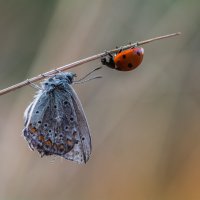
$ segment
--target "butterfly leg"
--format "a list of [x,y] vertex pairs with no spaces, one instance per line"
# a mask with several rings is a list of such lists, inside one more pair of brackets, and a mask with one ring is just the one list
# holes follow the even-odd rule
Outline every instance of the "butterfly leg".
[[39,90],[43,89],[42,88],[38,86],[39,85],[32,83],[29,79],[25,80],[28,82],[26,83],[35,89]]

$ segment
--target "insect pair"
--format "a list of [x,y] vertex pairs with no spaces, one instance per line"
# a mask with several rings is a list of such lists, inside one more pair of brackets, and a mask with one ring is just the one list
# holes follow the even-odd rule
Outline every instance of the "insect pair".
[[[37,93],[32,103],[27,108],[24,115],[25,117],[25,127],[23,131],[24,136],[32,150],[36,149],[42,156],[47,155],[57,155],[76,162],[79,163],[85,163],[88,161],[91,151],[91,139],[90,132],[85,114],[84,113],[80,100],[71,85],[74,81],[75,74],[71,72],[63,73],[62,72],[53,76],[41,83],[41,87]],[[119,62],[121,58],[131,63],[132,62],[134,66],[139,63],[138,59],[134,60],[140,53],[142,58],[143,54],[141,49],[128,49],[126,54],[120,55],[123,51],[119,52],[113,61],[118,60],[116,64],[120,67]],[[103,64],[107,65],[112,68],[115,68],[112,59],[111,54],[108,54],[109,58],[108,62],[104,56],[101,60]],[[128,63],[126,70],[131,68]],[[130,54],[132,51],[132,60]],[[128,59],[123,58],[126,55]],[[121,68],[117,68],[118,70],[122,70]]]
[[[23,131],[24,136],[32,150],[36,149],[42,156],[47,155],[57,155],[76,162],[79,163],[86,163],[90,157],[91,151],[91,139],[90,132],[85,114],[84,113],[80,100],[71,85],[75,82],[74,80],[75,74],[71,72],[63,73],[61,72],[49,78],[41,83],[41,87],[32,102],[27,108],[24,115],[25,117],[25,127]],[[143,59],[144,53],[144,49],[137,46],[157,40],[174,36],[181,34],[179,32],[167,35],[158,37],[136,43],[136,46],[124,50],[120,49],[114,57],[111,53],[107,52],[105,56],[101,57],[101,63],[113,69],[121,71],[129,71],[134,69],[140,65]],[[11,89],[2,91],[2,95],[8,91],[11,91],[12,86]]]

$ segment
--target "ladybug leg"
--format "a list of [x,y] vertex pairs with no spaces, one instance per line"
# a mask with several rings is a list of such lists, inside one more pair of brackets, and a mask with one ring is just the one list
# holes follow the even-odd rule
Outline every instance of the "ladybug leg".
[[114,62],[113,55],[109,52],[106,51],[106,55],[101,58],[101,61],[102,65],[105,65],[111,68],[115,68],[115,63]]
[[123,47],[117,47],[116,45],[116,49],[118,49],[118,50],[117,54],[122,52],[123,51]]
[[[131,49],[133,49],[137,47],[138,47],[138,42],[136,42],[134,46],[131,47]],[[132,45],[131,41],[129,44]]]

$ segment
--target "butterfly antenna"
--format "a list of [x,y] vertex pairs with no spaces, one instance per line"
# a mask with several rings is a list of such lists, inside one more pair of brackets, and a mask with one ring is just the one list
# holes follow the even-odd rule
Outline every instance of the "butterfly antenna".
[[94,79],[102,78],[102,76],[95,76],[88,79],[86,79],[87,77],[96,71],[102,68],[102,66],[101,66],[99,67],[98,67],[93,70],[87,74],[83,77],[78,80],[73,82],[75,84],[83,83]]
[[101,69],[103,67],[101,66],[99,67],[98,67],[93,70],[80,79],[74,82],[79,82],[83,80],[90,75],[96,71]]
[[80,80],[72,82],[75,84],[81,84],[87,82],[91,80],[102,78],[102,76],[95,76],[88,79],[84,80],[81,79],[81,82]]

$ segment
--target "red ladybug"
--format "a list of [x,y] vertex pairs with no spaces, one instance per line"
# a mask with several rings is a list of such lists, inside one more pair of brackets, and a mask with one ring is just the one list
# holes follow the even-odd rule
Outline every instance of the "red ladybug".
[[101,62],[102,64],[114,69],[121,71],[129,71],[134,69],[138,67],[141,63],[143,59],[144,51],[144,49],[140,47],[135,47],[125,50],[120,50],[114,57],[113,55],[109,53],[105,56],[101,58]]

